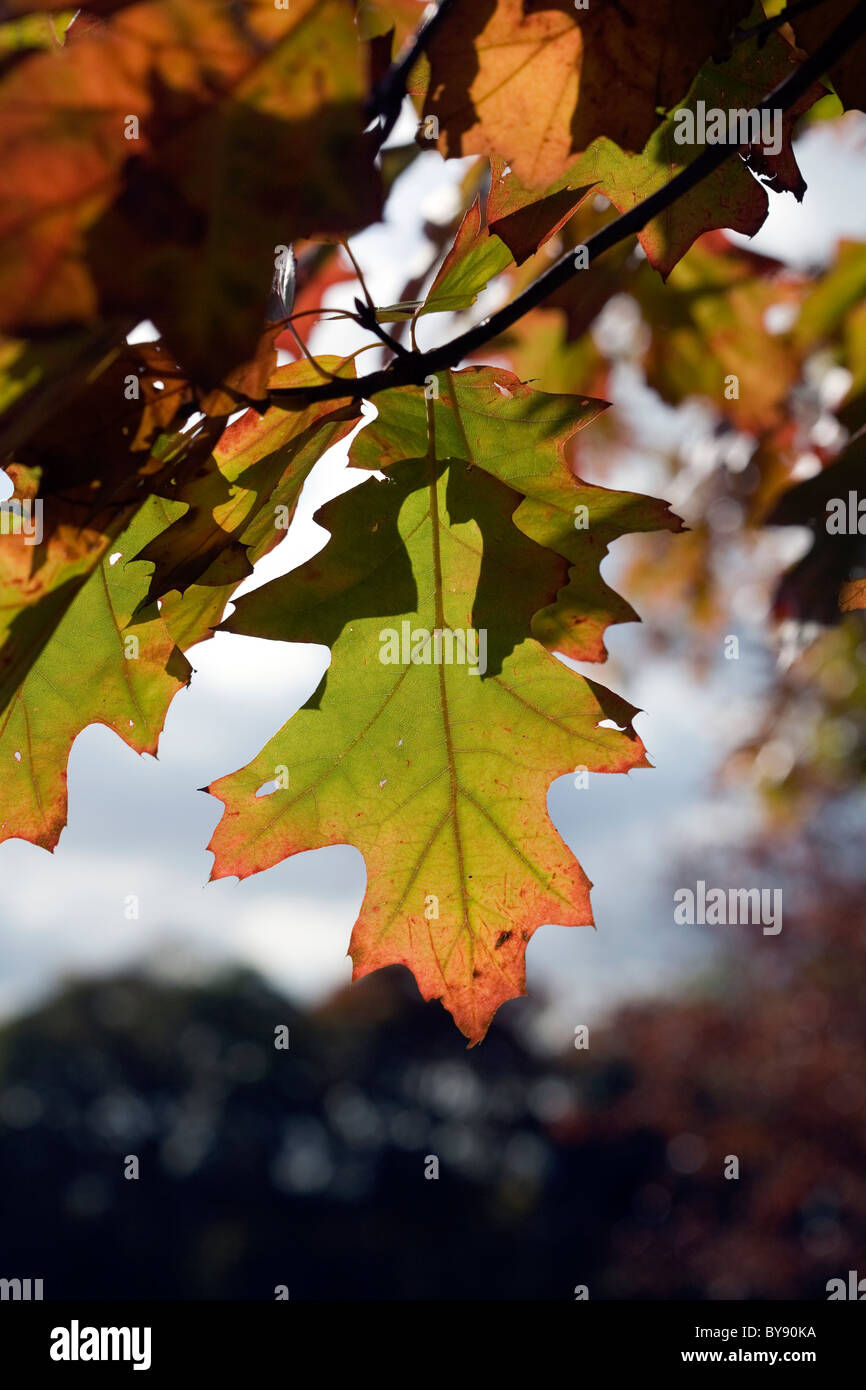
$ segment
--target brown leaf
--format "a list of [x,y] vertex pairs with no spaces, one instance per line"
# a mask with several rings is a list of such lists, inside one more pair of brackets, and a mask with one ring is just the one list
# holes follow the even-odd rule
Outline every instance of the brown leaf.
[[679,101],[705,59],[724,51],[729,33],[750,10],[751,0],[722,0],[703,6],[688,0],[618,0],[613,4],[593,0],[587,9],[578,11],[570,0],[485,0],[453,9],[430,45],[431,80],[423,114],[436,116],[440,124],[439,147],[446,156],[480,154],[506,159],[526,186],[543,189],[556,180],[576,155],[603,134],[627,150],[641,150],[659,121],[658,112]]
[[24,58],[0,82],[0,328],[13,333],[90,321],[103,312],[153,318],[193,379],[208,386],[218,385],[232,368],[251,359],[262,330],[276,246],[311,234],[354,231],[379,215],[379,182],[362,129],[363,67],[349,0],[294,0],[287,11],[266,0],[241,0],[228,10],[219,0],[154,0],[118,11],[104,23],[81,17],[71,26],[65,48]]

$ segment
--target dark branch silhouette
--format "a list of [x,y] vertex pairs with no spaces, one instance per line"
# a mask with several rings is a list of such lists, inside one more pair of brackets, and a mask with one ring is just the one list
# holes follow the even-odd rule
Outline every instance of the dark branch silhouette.
[[[507,305],[472,328],[434,349],[401,353],[381,369],[356,379],[340,378],[312,388],[281,388],[268,392],[268,401],[252,403],[262,410],[271,402],[287,407],[295,400],[301,406],[314,399],[367,399],[383,390],[405,385],[423,385],[428,377],[457,364],[511,327],[529,311],[539,306],[575,275],[588,272],[576,266],[574,248]],[[707,177],[738,150],[737,145],[721,144],[706,146],[699,156],[662,188],[589,237],[585,245],[587,267],[614,246],[638,232]],[[761,102],[757,110],[787,109],[866,32],[866,0],[861,0],[815,53],[806,59]]]
[[399,115],[411,70],[454,5],[456,0],[440,0],[438,7],[432,15],[421,25],[402,55],[391,66],[374,89],[367,103],[365,113],[370,120],[379,116],[381,123],[378,133],[378,148],[382,145],[391,132]]
[[763,46],[770,34],[799,15],[826,3],[828,0],[792,0],[789,4],[775,15],[768,18],[750,27],[740,27],[734,31],[734,38],[735,42],[745,41],[754,37],[759,37],[759,46]]

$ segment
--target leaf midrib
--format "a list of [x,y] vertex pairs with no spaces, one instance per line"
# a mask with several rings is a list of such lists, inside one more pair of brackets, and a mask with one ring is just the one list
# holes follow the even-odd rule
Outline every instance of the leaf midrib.
[[[449,812],[453,830],[459,877],[463,926],[470,934],[470,949],[474,959],[474,935],[469,915],[469,905],[467,900],[465,862],[459,822],[457,773],[448,705],[444,662],[437,665],[440,697],[440,705],[449,778]],[[431,524],[433,563],[434,603],[437,629],[445,629],[438,489],[439,480],[436,457],[434,412],[432,398],[426,405],[428,439],[427,456],[429,509]]]

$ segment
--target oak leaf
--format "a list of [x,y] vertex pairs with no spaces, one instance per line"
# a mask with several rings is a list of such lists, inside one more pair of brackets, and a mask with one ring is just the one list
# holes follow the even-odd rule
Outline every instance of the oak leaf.
[[430,80],[423,113],[439,119],[439,147],[445,156],[481,154],[506,160],[529,188],[547,188],[594,139],[605,136],[627,150],[641,150],[659,121],[658,112],[674,105],[685,93],[698,69],[711,55],[724,53],[731,30],[749,11],[752,0],[720,0],[710,5],[696,5],[690,0],[618,0],[577,9],[570,0],[487,0],[453,7],[429,46]]
[[[697,158],[704,148],[702,113],[735,111],[747,116],[797,65],[801,54],[775,32],[760,45],[756,38],[741,42],[726,63],[706,62],[678,103],[652,132],[644,148],[633,154],[609,136],[600,136],[541,193],[520,172],[514,160],[510,168],[495,160],[488,210],[491,228],[511,247],[519,263],[563,225],[592,192],[607,197],[622,214],[661,189]],[[768,154],[758,143],[743,147],[744,159],[735,154],[637,234],[650,264],[665,277],[701,234],[724,227],[751,237],[765,221],[769,206],[764,184],[777,192],[788,191],[801,201],[806,188],[792,149],[792,132],[795,122],[823,93],[821,85],[814,82],[800,99],[777,117],[767,149],[777,140],[779,150]],[[694,123],[690,130],[685,113],[689,113]]]
[[[174,505],[174,520],[135,557],[153,563],[154,569],[145,602],[152,602],[174,589],[182,592],[195,583],[209,587],[234,586],[252,572],[253,561],[284,536],[294,515],[302,487],[311,470],[323,453],[347,434],[360,418],[360,403],[340,399],[314,403],[302,409],[271,406],[261,416],[252,408],[228,426],[210,450],[208,442],[174,489],[162,484],[157,492]],[[268,382],[273,389],[315,385],[322,378],[305,359],[276,370]],[[319,358],[319,371],[354,374],[353,368],[336,357]]]
[[[394,961],[410,967],[425,998],[440,998],[472,1044],[482,1039],[499,1004],[525,990],[525,947],[535,928],[547,920],[573,925],[591,922],[588,880],[553,828],[544,807],[549,782],[578,765],[609,773],[647,764],[626,703],[568,670],[529,636],[532,612],[554,598],[566,575],[563,559],[529,541],[511,522],[520,496],[479,469],[437,457],[439,445],[427,457],[404,462],[389,482],[368,481],[316,513],[332,536],[325,556],[241,599],[225,629],[274,639],[326,643],[332,648],[331,666],[317,692],[248,766],[208,787],[226,808],[211,842],[214,878],[258,872],[297,852],[348,841],[364,853],[368,887],[350,945],[355,979]],[[289,775],[271,794],[258,795],[282,767]]]
[[0,805],[0,840],[19,837],[53,850],[67,819],[66,763],[73,740],[88,724],[101,723],[114,730],[134,751],[155,753],[166,710],[175,693],[189,681],[190,669],[155,606],[132,619],[147,589],[148,567],[122,562],[164,523],[159,501],[152,498],[113,542],[115,548],[109,556],[109,538],[84,530],[60,527],[44,549],[39,566],[23,534],[0,536],[0,765],[2,769],[2,801]]
[[[490,368],[469,368],[437,376],[438,395],[431,401],[438,450],[443,457],[460,458],[505,483],[523,498],[514,515],[514,524],[528,537],[569,561],[569,575],[555,601],[534,616],[532,633],[548,647],[579,661],[602,661],[607,657],[602,636],[609,625],[636,619],[632,608],[603,581],[599,568],[612,541],[628,531],[679,530],[682,524],[662,501],[584,483],[573,471],[565,453],[574,435],[606,409],[606,402],[536,391],[505,370]],[[425,401],[417,389],[409,387],[382,392],[376,397],[378,417],[354,439],[349,458],[354,466],[389,472],[402,460],[419,456],[426,441]]]

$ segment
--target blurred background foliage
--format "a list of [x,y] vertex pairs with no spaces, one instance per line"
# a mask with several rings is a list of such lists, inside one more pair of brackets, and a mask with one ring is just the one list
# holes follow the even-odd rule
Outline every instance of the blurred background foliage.
[[[420,999],[408,972],[396,967],[368,978],[313,1010],[297,1009],[252,972],[170,979],[160,962],[107,979],[70,981],[55,997],[0,1031],[0,1217],[4,1273],[44,1278],[46,1298],[272,1298],[279,1284],[299,1299],[571,1299],[581,1283],[595,1299],[821,1299],[828,1281],[866,1263],[866,1081],[864,1077],[866,945],[862,864],[832,837],[786,842],[784,869],[798,905],[785,921],[786,953],[762,950],[754,928],[731,928],[731,948],[706,977],[675,999],[627,1006],[590,1030],[588,1047],[551,1053],[538,1045],[533,1025],[540,1002],[518,1001],[500,1015],[482,1046],[460,1053],[446,1015]],[[274,1029],[289,1027],[290,1049],[276,1050]],[[122,1176],[130,1154],[140,1159],[138,1181]],[[742,860],[717,864],[719,875],[743,872]],[[724,1177],[729,1155],[739,1159],[739,1179]],[[439,1158],[438,1180],[424,1177],[430,1155]]]

